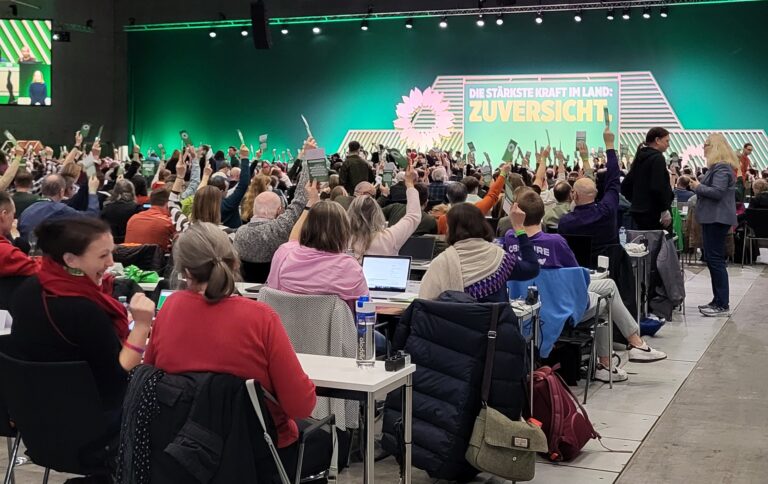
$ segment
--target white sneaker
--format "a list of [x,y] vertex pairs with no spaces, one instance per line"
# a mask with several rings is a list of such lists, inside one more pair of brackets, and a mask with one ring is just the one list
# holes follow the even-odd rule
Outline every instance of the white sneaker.
[[663,352],[653,349],[646,342],[643,347],[632,347],[629,351],[629,361],[636,362],[653,362],[666,359],[667,355]]
[[[594,379],[605,382],[609,382],[609,370],[598,363]],[[613,382],[617,382],[626,381],[628,378],[628,374],[622,369],[618,367],[614,366],[613,369]]]

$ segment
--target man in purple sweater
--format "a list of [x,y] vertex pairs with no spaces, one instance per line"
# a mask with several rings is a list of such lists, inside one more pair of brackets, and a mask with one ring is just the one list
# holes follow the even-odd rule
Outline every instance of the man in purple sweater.
[[[620,172],[617,156],[614,147],[615,135],[606,127],[603,136],[606,145],[607,167],[604,195],[600,201],[596,203],[597,189],[594,181],[586,177],[579,178],[573,185],[572,196],[575,206],[573,211],[562,216],[558,226],[558,233],[572,235],[586,235],[592,237],[592,245],[593,251],[597,251],[606,246],[618,243],[617,215],[619,203],[620,183]],[[586,147],[580,150],[583,159],[586,160],[588,155]]]
[[[541,222],[545,209],[541,197],[533,191],[526,191],[518,196],[517,203],[521,210],[526,213],[524,227],[542,268],[553,269],[579,266],[573,253],[563,237],[557,234],[549,234],[541,231]],[[650,362],[665,359],[667,354],[650,347],[639,335],[639,326],[618,296],[618,290],[614,281],[607,277],[603,279],[591,280],[589,287],[589,306],[582,321],[587,321],[595,316],[598,296],[609,297],[614,322],[629,343],[629,361]],[[609,381],[608,365],[611,351],[607,328],[601,327],[598,331],[597,351],[599,360],[596,371],[595,378],[602,381]],[[519,244],[514,231],[507,231],[504,241],[504,248],[512,254],[519,252]],[[627,381],[628,375],[623,369],[614,367],[613,381]],[[601,315],[607,316],[607,306]]]

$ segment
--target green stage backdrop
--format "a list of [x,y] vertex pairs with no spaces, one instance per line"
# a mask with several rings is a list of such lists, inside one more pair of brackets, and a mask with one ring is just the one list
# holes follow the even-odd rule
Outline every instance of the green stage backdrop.
[[[437,75],[528,74],[640,71],[651,71],[686,129],[768,129],[768,56],[764,55],[768,40],[768,2],[672,7],[670,18],[644,20],[636,8],[631,20],[606,21],[604,11],[586,12],[584,21],[576,25],[570,13],[547,14],[543,25],[535,25],[532,15],[507,16],[503,27],[490,23],[479,29],[472,18],[450,18],[447,30],[438,28],[438,19],[416,20],[414,29],[406,30],[402,21],[374,21],[366,33],[355,23],[324,24],[322,35],[313,35],[310,26],[294,26],[286,37],[273,28],[274,47],[266,51],[255,50],[251,38],[242,38],[238,29],[221,30],[216,39],[210,39],[204,30],[129,33],[129,128],[144,148],[162,143],[168,148],[180,145],[179,130],[186,129],[194,141],[223,146],[238,143],[236,129],[242,129],[248,144],[258,145],[258,135],[269,133],[269,149],[296,148],[305,135],[300,113],[305,115],[321,145],[334,150],[349,129],[392,129],[396,105],[413,87],[428,88]],[[535,135],[539,142],[546,140],[544,132]],[[589,131],[590,140],[600,135]]]

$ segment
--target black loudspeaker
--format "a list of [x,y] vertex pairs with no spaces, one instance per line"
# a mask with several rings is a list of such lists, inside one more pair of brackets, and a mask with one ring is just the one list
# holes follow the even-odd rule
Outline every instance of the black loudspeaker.
[[269,49],[271,46],[271,36],[267,17],[263,0],[259,0],[251,3],[252,35],[256,49]]

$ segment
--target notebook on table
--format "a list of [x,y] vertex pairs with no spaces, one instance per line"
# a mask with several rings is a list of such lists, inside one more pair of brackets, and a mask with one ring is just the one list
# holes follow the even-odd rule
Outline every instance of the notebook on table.
[[411,257],[405,256],[364,256],[362,265],[364,274],[369,290],[369,294],[372,299],[405,299],[418,297],[416,294],[410,294],[406,292],[411,263]]

